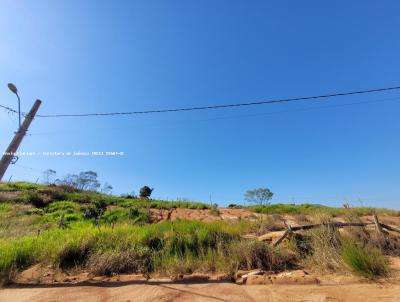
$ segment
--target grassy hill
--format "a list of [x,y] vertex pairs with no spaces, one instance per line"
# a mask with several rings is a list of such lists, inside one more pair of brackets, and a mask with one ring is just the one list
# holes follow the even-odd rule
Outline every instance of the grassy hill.
[[399,216],[399,211],[368,208],[341,209],[309,204],[301,205],[276,204],[268,206],[239,207],[238,211],[269,214],[265,217],[254,214],[253,219],[228,221],[204,222],[186,220],[166,221],[156,224],[152,223],[151,209],[191,209],[195,211],[208,211],[210,215],[219,215],[218,209],[207,204],[187,201],[177,202],[111,196],[97,192],[83,191],[67,186],[42,185],[23,182],[10,183],[0,183],[0,275],[3,280],[12,279],[15,274],[33,264],[49,265],[58,270],[85,270],[94,275],[107,275],[123,273],[134,273],[181,274],[198,272],[234,274],[237,270],[258,268],[268,271],[279,271],[295,267],[309,267],[336,270],[358,271],[370,277],[385,275],[387,271],[387,263],[383,254],[400,254],[400,242],[396,239],[382,242],[367,231],[352,230],[344,237],[336,230],[320,230],[293,237],[277,249],[263,242],[242,239],[242,235],[255,232],[261,229],[265,231],[276,229],[276,215],[290,214],[302,219],[329,219],[340,216],[355,218],[376,213],[383,215]]

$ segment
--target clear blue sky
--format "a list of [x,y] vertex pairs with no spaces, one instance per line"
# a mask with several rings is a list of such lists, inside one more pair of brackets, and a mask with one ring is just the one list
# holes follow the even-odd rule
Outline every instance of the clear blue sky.
[[[0,104],[16,107],[16,100],[5,85],[11,81],[18,86],[22,100],[22,110],[28,111],[35,98],[43,99],[40,114],[124,111],[220,104],[311,95],[400,85],[400,3],[396,1],[190,1],[186,0],[176,1],[25,1],[1,0],[0,16]],[[212,201],[222,205],[232,202],[242,202],[245,190],[257,187],[269,187],[275,194],[273,202],[312,202],[340,206],[346,198],[352,205],[359,205],[359,198],[365,205],[399,208],[400,182],[400,100],[341,107],[330,106],[365,101],[400,97],[400,92],[338,98],[319,102],[303,102],[197,112],[159,114],[140,116],[50,119],[36,118],[20,151],[124,151],[123,157],[23,157],[7,171],[6,178],[35,181],[47,167],[56,170],[60,176],[85,170],[97,170],[100,180],[111,182],[116,194],[135,191],[142,185],[153,186],[155,197],[174,199],[178,197],[202,201]],[[0,150],[5,149],[16,128],[16,117],[0,110]]]

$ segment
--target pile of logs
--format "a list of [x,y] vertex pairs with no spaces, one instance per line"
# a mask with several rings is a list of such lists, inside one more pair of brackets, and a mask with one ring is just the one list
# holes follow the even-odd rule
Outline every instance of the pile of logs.
[[267,233],[258,237],[254,236],[245,236],[245,238],[252,239],[256,239],[260,241],[267,241],[276,238],[271,245],[275,246],[279,245],[290,233],[297,231],[304,230],[308,230],[322,226],[335,228],[354,227],[364,227],[370,225],[375,225],[376,230],[379,235],[382,236],[384,235],[383,229],[385,229],[394,232],[400,233],[400,229],[383,223],[379,222],[378,218],[375,214],[373,217],[374,222],[331,222],[315,224],[311,224],[298,226],[289,226],[285,229],[279,231]]

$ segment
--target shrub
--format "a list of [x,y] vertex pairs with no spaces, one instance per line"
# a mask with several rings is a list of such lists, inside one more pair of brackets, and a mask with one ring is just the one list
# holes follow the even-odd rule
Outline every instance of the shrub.
[[75,267],[84,264],[87,259],[90,252],[94,244],[93,240],[91,241],[73,242],[65,246],[57,255],[58,261],[59,266],[64,269]]
[[84,218],[87,219],[97,219],[101,217],[106,210],[107,208],[107,206],[104,200],[98,200],[94,202],[95,203],[89,205],[82,208],[82,210],[84,214]]
[[154,189],[147,186],[143,186],[140,190],[140,194],[139,192],[140,198],[149,198],[151,195],[153,190]]
[[42,195],[47,196],[47,198],[51,201],[57,201],[66,200],[67,198],[67,194],[64,192],[55,188],[47,188],[43,189],[39,189],[38,192],[39,193]]
[[349,240],[345,240],[342,247],[341,254],[343,260],[346,265],[355,273],[362,276],[372,279],[379,277],[388,275],[389,269],[388,262],[379,249],[367,245],[363,247],[354,243],[350,242]]
[[29,192],[27,195],[27,202],[32,204],[34,206],[38,208],[42,208],[46,206],[47,204],[47,202],[45,202],[44,198],[37,193],[35,192]]
[[147,223],[151,222],[151,217],[149,211],[144,209],[141,209],[135,206],[133,206],[129,208],[129,219],[133,220],[133,223]]
[[96,275],[110,275],[122,273],[144,273],[151,270],[151,253],[148,248],[141,246],[133,246],[125,250],[109,250],[103,251],[101,250],[97,251],[91,255],[88,261],[88,267],[89,271]]
[[286,269],[291,267],[294,265],[292,257],[288,254],[284,254],[275,249],[263,242],[257,241],[242,241],[232,244],[229,250],[230,257],[234,258],[237,264],[237,268],[240,269],[250,270],[251,269],[261,269],[269,271],[278,271]]
[[340,256],[341,240],[340,234],[337,229],[331,227],[326,226],[308,231],[307,234],[309,237],[309,245],[308,245],[311,249],[308,254],[305,250],[304,253],[309,255],[304,262],[305,265],[317,271],[325,272],[329,272],[341,270],[343,266],[342,260]]
[[209,211],[210,214],[214,216],[218,216],[220,215],[220,211],[219,211],[217,206],[212,206],[210,210]]

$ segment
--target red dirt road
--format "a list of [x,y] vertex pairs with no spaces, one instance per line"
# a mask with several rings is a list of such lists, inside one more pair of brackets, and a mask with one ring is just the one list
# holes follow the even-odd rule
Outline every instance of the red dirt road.
[[148,283],[140,282],[116,282],[82,286],[70,284],[56,285],[28,285],[24,287],[0,289],[0,302],[33,302],[46,301],[50,302],[75,301],[96,302],[119,301],[127,302],[146,301],[223,301],[236,302],[251,301],[276,302],[305,301],[320,302],[324,301],[331,302],[337,301],[365,302],[372,301],[377,302],[400,301],[400,284],[381,284],[371,283],[340,285],[262,285],[242,286],[231,283],[208,283],[188,284],[164,282],[152,282]]

